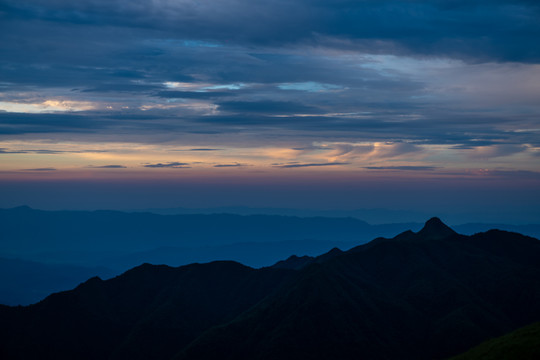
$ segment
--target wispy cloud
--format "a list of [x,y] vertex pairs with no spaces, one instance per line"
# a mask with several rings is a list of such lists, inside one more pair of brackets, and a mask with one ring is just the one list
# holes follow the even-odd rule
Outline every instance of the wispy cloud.
[[368,166],[363,168],[373,170],[390,170],[409,171],[432,171],[437,169],[440,167],[434,166]]
[[110,165],[94,166],[89,166],[89,168],[93,168],[110,169],[120,169],[127,168],[126,166],[122,165],[118,165],[112,164],[114,165]]
[[41,172],[54,171],[58,170],[56,168],[48,167],[46,168],[37,168],[27,169],[23,169],[23,171],[30,171]]
[[221,151],[224,149],[214,148],[193,148],[189,149],[174,149],[170,151],[178,151],[180,152],[188,151],[198,152]]
[[167,163],[162,163],[148,164],[144,165],[144,167],[149,168],[190,168],[189,163],[173,162],[169,162]]
[[279,164],[274,165],[275,167],[284,168],[294,168],[313,167],[319,167],[332,166],[347,165],[351,163],[345,162],[334,162],[332,163],[292,163],[279,165]]
[[249,166],[245,164],[236,163],[234,164],[217,164],[212,167],[220,168],[235,167],[240,167]]
[[0,148],[0,154],[22,154],[27,153],[24,151],[10,150],[6,148]]

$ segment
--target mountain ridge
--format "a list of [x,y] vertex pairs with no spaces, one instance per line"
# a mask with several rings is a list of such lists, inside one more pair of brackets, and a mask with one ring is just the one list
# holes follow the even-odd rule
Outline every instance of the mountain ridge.
[[142,264],[110,280],[90,279],[73,290],[51,295],[39,303],[26,307],[0,307],[0,356],[6,359],[41,358],[45,359],[98,358],[121,359],[214,359],[217,353],[221,359],[356,359],[360,357],[375,359],[424,359],[445,358],[462,352],[483,341],[540,319],[540,241],[515,233],[494,230],[470,236],[450,233],[444,224],[429,220],[425,227],[429,231],[405,232],[391,238],[379,238],[346,251],[334,249],[317,257],[291,257],[271,267],[254,269],[235,262],[224,261],[173,267]]

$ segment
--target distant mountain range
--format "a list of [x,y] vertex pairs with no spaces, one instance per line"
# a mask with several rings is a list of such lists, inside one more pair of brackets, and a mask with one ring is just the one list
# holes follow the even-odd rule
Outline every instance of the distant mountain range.
[[381,237],[346,251],[334,249],[320,256],[292,257],[265,268],[255,269],[233,262],[223,261],[182,266],[177,268],[144,264],[110,280],[90,279],[73,290],[51,295],[37,304],[25,307],[0,306],[0,358],[5,359],[352,359],[442,359],[459,354],[484,341],[540,320],[540,240],[514,233],[494,230],[469,236],[460,235],[434,217],[418,232],[406,231],[390,239]]
[[[172,208],[155,208],[132,210],[121,210],[127,212],[147,212],[166,215],[193,214],[224,214],[251,215],[272,215],[306,217],[350,217],[362,220],[372,224],[405,223],[423,222],[432,215],[433,211],[412,211],[408,209],[366,208],[351,209],[347,210],[339,209],[329,209],[325,210],[317,209],[287,208],[231,206],[227,207],[195,208],[176,207]],[[533,211],[526,213],[522,211],[514,212],[510,209],[493,208],[492,210],[485,209],[481,212],[473,209],[464,209],[460,212],[436,212],[451,224],[462,224],[468,222],[498,224],[526,224],[538,222],[538,214]]]
[[[293,254],[300,256],[314,256],[326,252],[335,247],[346,250],[380,236],[391,237],[408,229],[418,231],[423,225],[419,223],[401,223],[378,225],[371,225],[356,218],[283,216],[279,215],[242,215],[217,213],[173,215],[161,215],[150,213],[130,213],[114,211],[42,211],[23,206],[10,209],[0,209],[0,267],[6,276],[0,276],[0,304],[15,305],[27,305],[38,301],[51,292],[68,289],[94,275],[106,278],[123,272],[144,262],[177,266],[197,262],[208,262],[218,260],[233,260],[252,267],[268,266]],[[475,224],[453,226],[459,233],[472,234],[494,228],[516,232],[535,237],[540,237],[540,225]],[[251,211],[258,209],[234,208],[221,208],[207,211]]]

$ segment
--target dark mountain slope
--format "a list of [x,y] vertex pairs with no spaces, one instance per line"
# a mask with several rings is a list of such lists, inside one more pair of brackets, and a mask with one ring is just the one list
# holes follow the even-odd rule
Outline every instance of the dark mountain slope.
[[177,268],[164,266],[142,265],[108,281],[93,278],[71,291],[51,295],[43,301],[32,306],[15,308],[1,307],[0,358],[11,359],[167,359],[210,326],[229,321],[258,302],[289,276],[290,271],[270,269],[257,270],[232,262],[216,262],[207,264],[195,264]]
[[315,258],[310,256],[303,256],[299,257],[295,255],[291,255],[290,257],[285,260],[282,260],[273,265],[272,268],[289,269],[299,270],[308,265],[314,262]]
[[434,359],[447,357],[459,353],[484,340],[540,319],[540,241],[517,234],[496,231],[468,237],[457,234],[434,218],[418,233],[407,232],[392,239],[379,239],[336,256],[323,263],[314,263],[304,268],[293,282],[229,324],[209,330],[178,355],[178,359],[209,359],[218,352],[221,359],[360,359]]
[[0,307],[0,358],[7,359],[296,359],[441,359],[460,353],[483,341],[506,333],[540,319],[540,241],[517,234],[500,231],[491,231],[470,236],[459,235],[437,219],[431,219],[419,233],[408,231],[390,239],[380,238],[345,252],[335,249],[316,258],[290,258],[279,266],[257,270],[232,262],[218,262],[178,267],[142,265],[108,281],[93,278],[71,291],[51,295],[40,303],[26,307]]
[[489,340],[458,356],[452,358],[451,360],[506,360],[510,359],[527,360],[535,360],[540,359],[540,323],[536,323],[519,329],[503,336]]

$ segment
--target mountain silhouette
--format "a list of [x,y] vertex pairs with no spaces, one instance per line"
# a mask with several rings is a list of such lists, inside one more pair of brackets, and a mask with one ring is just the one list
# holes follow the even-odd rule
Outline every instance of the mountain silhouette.
[[540,320],[540,242],[536,239],[509,232],[494,230],[469,236],[458,234],[434,217],[418,232],[407,231],[393,238],[379,238],[344,252],[336,248],[318,257],[292,257],[271,267],[256,270],[233,262],[194,264],[176,268],[144,264],[106,282],[94,277],[71,291],[51,295],[40,303],[26,307],[0,307],[0,359],[284,359],[442,359],[459,354],[484,341]]
[[471,236],[458,235],[437,219],[431,219],[419,233],[409,231],[390,239],[380,238],[322,262],[314,261],[297,273],[294,281],[289,282],[276,293],[232,322],[209,330],[177,355],[177,359],[210,359],[213,353],[219,353],[221,359],[434,359],[442,359],[462,352],[482,341],[540,319],[540,241],[522,235],[495,230]]
[[54,294],[37,304],[25,307],[12,307],[0,306],[0,359],[126,359],[167,359],[209,327],[231,320],[266,296],[290,274],[290,270],[272,269],[256,270],[234,262],[215,262],[206,264],[193,264],[177,268],[144,264],[110,280],[103,281],[95,276],[71,291]]
[[453,236],[457,234],[456,232],[446,225],[437,217],[433,217],[426,222],[424,226],[417,234],[419,236],[427,240],[433,239],[437,240],[447,238]]

